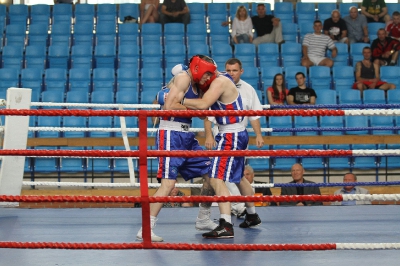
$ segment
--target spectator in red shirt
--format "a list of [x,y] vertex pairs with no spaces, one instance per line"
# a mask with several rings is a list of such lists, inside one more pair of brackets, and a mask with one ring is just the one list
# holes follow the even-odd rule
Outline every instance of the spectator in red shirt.
[[400,41],[400,12],[396,11],[394,11],[392,15],[392,22],[387,25],[386,28],[386,32],[387,36],[397,40]]
[[372,53],[372,59],[373,63],[379,66],[384,66],[386,65],[395,66],[397,61],[400,48],[400,43],[399,41],[386,36],[386,32],[384,28],[379,29],[377,34],[378,38],[373,41],[371,45]]

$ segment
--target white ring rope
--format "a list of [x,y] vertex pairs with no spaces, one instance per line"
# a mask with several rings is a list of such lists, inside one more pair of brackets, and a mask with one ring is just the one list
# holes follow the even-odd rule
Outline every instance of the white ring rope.
[[[122,132],[122,128],[94,128],[70,127],[28,127],[29,132],[30,131],[53,131],[72,132],[70,131],[79,132]],[[204,128],[190,128],[189,131],[192,132],[204,132]],[[139,132],[139,128],[126,128],[126,132]],[[261,132],[273,132],[272,128],[263,128],[262,127]],[[150,132],[157,132],[158,128],[148,128],[147,131]],[[247,131],[251,132],[255,131],[251,128],[247,128]]]
[[53,107],[57,106],[62,107],[80,107],[97,108],[101,107],[102,108],[118,108],[121,106],[124,108],[146,109],[156,109],[161,108],[159,104],[111,104],[81,103],[63,103],[43,102],[33,102],[32,101],[31,106],[42,106]]
[[343,194],[343,201],[361,200],[362,201],[376,201],[374,200],[381,201],[399,201],[400,199],[400,194],[371,194],[373,195],[365,194]]
[[345,115],[350,116],[399,116],[400,114],[400,110],[398,109],[374,109],[370,110],[344,110]]
[[381,250],[388,249],[400,249],[400,243],[336,243],[336,250],[368,250],[383,249]]

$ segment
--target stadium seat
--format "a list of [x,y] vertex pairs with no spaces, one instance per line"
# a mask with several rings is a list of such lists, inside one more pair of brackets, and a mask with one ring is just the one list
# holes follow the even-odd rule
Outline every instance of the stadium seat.
[[191,23],[186,26],[187,28],[187,40],[188,46],[194,45],[198,43],[203,44],[207,44],[207,31],[206,24],[195,24]]
[[[138,118],[136,117],[131,117],[125,117],[125,124],[126,128],[138,128]],[[120,117],[116,117],[114,121],[114,127],[117,128],[121,128],[121,124]],[[130,137],[137,137],[139,133],[135,132],[127,132],[127,136]],[[122,98],[124,94],[124,96],[128,96],[127,91],[125,91],[119,96]],[[122,135],[122,133],[120,132],[116,132],[115,135],[117,137],[121,137]],[[128,104],[132,104],[127,101],[126,103]],[[122,103],[124,102],[119,102]]]
[[32,5],[30,9],[30,25],[33,25],[39,23],[44,23],[48,25],[50,20],[50,15],[51,11],[50,9],[50,5],[42,4],[35,4],[37,5]]
[[295,22],[294,19],[294,11],[293,4],[290,2],[276,2],[274,6],[274,16],[280,18],[282,25],[283,25],[288,22],[292,22],[291,23]]
[[[107,173],[109,173],[111,177],[112,169],[112,159],[102,158],[89,158],[88,160],[87,167],[87,172],[103,173],[104,176]],[[108,146],[105,147],[101,146],[94,146],[92,147],[87,147],[87,149],[98,150],[109,150],[112,148]]]
[[[392,116],[372,116],[371,115],[370,120],[371,127],[393,127],[394,125],[394,117]],[[391,135],[395,133],[394,130],[372,130],[372,134],[375,135]]]
[[300,43],[285,43],[281,45],[281,51],[282,65],[283,67],[294,66],[300,66],[301,62],[302,52],[302,47]]
[[[113,128],[112,117],[95,117],[91,116],[93,117],[89,117],[88,123],[88,127],[91,128]],[[111,137],[111,133],[110,132],[96,131],[89,131],[89,136],[92,137]]]
[[381,90],[377,89],[379,90],[374,89],[376,90],[365,90],[363,93],[363,103],[366,104],[386,104],[385,93],[385,91]]
[[[114,102],[114,93],[115,92],[102,90],[103,91],[97,90],[99,91],[93,91],[91,94],[91,103],[100,104],[113,104]],[[96,109],[107,109],[105,108],[100,108],[96,107]]]
[[355,66],[358,61],[362,61],[363,59],[362,51],[364,47],[369,47],[369,45],[364,43],[354,43],[350,45],[350,58],[352,66],[355,67]]
[[261,73],[261,78],[263,86],[263,87],[265,90],[273,84],[274,79],[275,75],[279,73],[282,74],[282,68],[280,67],[270,67],[266,66],[268,67],[260,67]]
[[[89,101],[89,94],[87,91],[83,90],[71,90],[66,93],[66,103],[88,103]],[[69,106],[68,109],[84,109],[86,108],[82,107]],[[64,121],[64,125],[65,127],[66,120],[65,118]],[[86,126],[85,124],[84,128]]]
[[49,90],[58,90],[64,92],[66,91],[67,83],[67,69],[55,68],[50,68],[45,70],[44,81],[44,87],[46,91]]
[[398,89],[394,89],[396,90],[391,90],[387,91],[387,100],[388,104],[400,104],[400,90]]
[[228,20],[227,13],[227,7],[226,3],[212,3],[208,4],[208,21],[211,23],[217,23],[222,24],[220,23]]
[[276,66],[280,66],[280,59],[279,48],[278,44],[272,43],[261,43],[258,47],[258,52],[259,64],[261,68],[263,67]]
[[164,82],[163,79],[163,70],[162,68],[158,68],[150,67],[152,68],[146,67],[141,69],[141,76],[142,90],[145,91],[150,87],[158,88],[157,92],[161,87],[162,87]]
[[[169,67],[166,68],[169,69],[178,64],[186,64],[186,47],[184,44],[176,43],[174,44],[166,44],[164,48],[165,50],[165,65]],[[170,70],[165,72],[170,73]]]
[[331,79],[330,68],[325,66],[313,66],[309,68],[309,75],[310,87],[317,91],[324,90],[330,90],[331,88]]
[[[77,92],[81,91],[87,94],[91,91],[91,69],[89,68],[71,68],[69,72],[69,91]],[[87,102],[89,101],[84,101]]]
[[[60,159],[60,173],[78,173],[82,172],[85,173],[87,169],[87,158],[80,158],[64,157]],[[75,150],[84,150],[84,147],[74,147]],[[70,147],[62,147],[59,149],[70,149]]]
[[123,22],[125,17],[127,16],[131,16],[137,19],[141,16],[140,15],[139,4],[133,3],[122,3],[120,4],[119,5],[118,14],[119,22]]
[[[337,116],[321,116],[320,119],[320,127],[323,128],[343,128],[343,117]],[[321,134],[324,135],[343,135],[343,131],[321,131]],[[326,92],[328,91],[323,91]]]
[[[333,57],[334,65],[335,66],[348,66],[349,62],[349,56],[348,49],[348,45],[344,43],[340,43],[336,42],[335,45],[337,49],[338,50],[337,55],[334,59]],[[332,58],[331,57],[332,51],[328,49],[327,52],[328,57]]]
[[[318,124],[317,117],[315,116],[310,117],[294,116],[294,128],[298,129],[305,128],[303,129],[310,128],[317,128],[318,126]],[[316,131],[305,131],[303,132],[299,131],[301,132],[296,132],[296,135],[299,136],[304,136],[317,135],[318,132]]]
[[302,43],[303,43],[304,38],[307,34],[311,34],[314,33],[313,22],[314,21],[305,21],[307,22],[302,22],[298,24],[299,28],[299,42]]
[[42,45],[31,45],[26,47],[25,54],[25,68],[36,68],[45,69],[46,67],[46,61],[47,63],[46,57],[47,47]]
[[[32,159],[33,161],[33,167],[35,174],[42,173],[48,174],[53,173],[58,173],[59,169],[59,158],[58,158],[37,157]],[[55,150],[58,148],[54,147],[35,147],[36,150]]]
[[234,47],[234,57],[239,59],[242,63],[243,67],[253,67],[257,66],[257,62],[256,47],[254,44],[250,43],[244,43],[242,44],[236,44]]
[[[61,103],[65,102],[64,101],[64,92],[59,90],[48,90],[42,92],[42,102]],[[53,109],[56,107],[48,107],[46,106],[42,108],[48,109],[53,108]],[[60,126],[59,124],[58,126]]]
[[342,17],[346,16],[350,13],[349,12],[350,7],[354,6],[354,3],[345,3],[341,2],[343,3],[338,3],[339,8],[338,8]]
[[336,91],[323,89],[324,90],[319,90],[317,93],[317,97],[316,104],[333,105],[337,104],[337,93],[335,92]]
[[50,36],[50,45],[64,45],[71,46],[71,25],[67,23],[58,23],[52,25]]
[[[334,3],[318,3],[318,19],[322,21],[323,21],[331,17],[331,12],[336,9],[337,9],[337,5],[336,2]],[[348,10],[345,14],[342,14],[342,17],[347,15],[348,14]]]
[[23,47],[25,46],[26,32],[26,24],[10,24],[6,26],[5,41],[5,46],[19,46]]
[[97,7],[97,13],[96,22],[99,23],[106,21],[109,21],[114,23],[115,25],[117,21],[117,5],[115,4],[110,3],[106,3],[104,4],[98,4]]
[[284,68],[285,76],[285,78],[287,85],[286,87],[289,89],[298,86],[295,77],[296,73],[301,72],[306,76],[306,85],[308,81],[307,71],[306,67],[302,66],[289,66]]
[[120,24],[118,28],[118,42],[119,46],[124,45],[136,46],[136,45],[140,44],[139,41],[139,27],[137,23],[123,23],[125,24]]
[[[272,128],[292,128],[292,117],[288,116],[284,116],[282,117],[269,117],[269,127]],[[272,136],[291,136],[293,135],[292,132],[287,131],[283,132],[278,132],[274,131],[269,134]]]
[[131,69],[127,68],[119,68],[117,71],[117,91],[127,91],[138,97],[139,85],[139,76],[137,71],[132,71]]
[[[271,166],[272,170],[289,171],[291,168],[293,164],[298,163],[298,158],[288,157],[290,158],[281,158],[277,157],[272,160],[272,164]],[[297,149],[297,146],[295,145],[273,145],[272,148],[274,150],[288,150]]]
[[23,63],[23,46],[13,45],[8,45],[3,47],[2,60],[2,67],[5,68],[14,68],[18,70],[22,69]]
[[50,47],[49,45],[48,58],[49,68],[56,68],[69,69],[69,59],[70,51],[69,46],[63,45],[51,45]]
[[21,70],[21,87],[24,88],[28,88],[32,89],[32,93],[34,93],[34,91],[37,95],[41,95],[37,93],[41,93],[43,89],[43,69],[39,68],[26,68]]
[[75,6],[74,16],[75,20],[75,24],[79,24],[83,22],[88,22],[92,24],[93,26],[94,21],[95,9],[95,5],[91,4],[80,4]]
[[[48,117],[41,116],[39,117],[38,118],[38,127],[61,127],[61,125],[62,117],[58,116],[54,116]],[[38,133],[38,137],[41,138],[58,138],[59,136],[59,131],[39,131]],[[50,96],[48,100],[53,100],[50,102],[55,102],[59,100],[58,96],[55,95],[54,94],[55,98],[51,97],[54,95],[50,95],[48,94],[52,94],[52,92],[43,92],[43,100],[44,102],[48,102],[46,98],[47,98],[47,95]]]
[[[378,158],[375,156],[367,156],[369,157],[364,156],[360,156],[358,157],[353,157],[353,167],[359,169],[375,169],[378,165]],[[374,144],[353,144],[352,146],[352,150],[376,150],[376,145]]]
[[65,23],[69,25],[71,25],[73,17],[73,14],[72,5],[53,5],[52,16],[52,22],[53,26],[55,24]]
[[298,41],[298,25],[297,23],[289,22],[285,22],[285,26],[283,27],[282,28],[282,34],[283,38],[285,41],[285,43],[297,43]]
[[163,36],[162,31],[162,25],[158,23],[147,23],[142,25],[141,32],[141,42],[142,48],[143,48],[149,45],[161,45],[162,43]]
[[390,66],[381,66],[380,69],[380,77],[382,81],[386,81],[386,82],[395,84],[397,89],[399,89],[400,87],[400,67]]
[[117,40],[116,27],[115,23],[107,21],[108,22],[99,22],[96,27],[95,41],[95,45],[109,45],[116,46],[117,44]]
[[26,27],[29,14],[29,9],[28,5],[24,4],[14,4],[9,6],[8,10],[9,24],[11,25],[15,25],[17,24],[22,25]]
[[246,70],[242,73],[241,78],[247,82],[249,84],[256,90],[260,90],[263,88],[260,88],[260,82],[259,69],[256,67],[246,66],[245,69]]
[[304,21],[311,21],[311,22],[315,21],[316,17],[315,4],[313,3],[307,3],[297,2],[296,5],[295,13],[296,15],[296,20],[298,24],[300,24]]
[[111,92],[115,91],[115,73],[114,68],[97,68],[93,69],[93,91],[107,91]]
[[6,99],[6,92],[8,88],[15,87],[19,87],[20,82],[19,79],[20,70],[15,68],[1,68],[0,71],[0,96],[5,98],[2,99]]
[[185,42],[185,25],[182,23],[166,23],[164,26],[164,45],[184,44]]
[[71,51],[71,68],[87,68],[91,69],[93,66],[93,50],[91,45],[87,44],[80,44],[72,46]]
[[211,21],[209,25],[210,31],[210,35],[209,33],[210,38],[210,42],[211,46],[218,43],[219,44],[230,44],[230,34],[227,27],[222,26],[220,21],[214,22],[216,21]]
[[159,44],[148,44],[144,46],[142,46],[142,65],[143,69],[144,67],[148,68],[153,67],[158,68],[163,66],[163,46]]
[[95,50],[94,55],[96,68],[115,68],[116,58],[116,48],[114,45],[110,44],[97,44],[95,47],[94,52]]
[[[328,159],[327,157],[328,168],[332,170],[347,169],[348,171],[351,167],[351,163],[349,157],[329,157]],[[329,149],[332,150],[349,150],[351,146],[347,145],[341,144],[339,145],[329,145]]]
[[[366,116],[346,116],[345,119],[345,127],[348,128],[364,128],[368,127],[368,117]],[[361,130],[352,131],[346,130],[346,134],[351,135],[366,135],[369,133],[367,129],[359,129]]]
[[118,49],[118,53],[117,57],[118,63],[118,67],[119,69],[124,68],[128,68],[131,70],[135,70],[135,73],[139,68],[139,61],[140,59],[139,48],[137,45],[125,44],[121,44]]
[[205,25],[206,19],[206,5],[203,3],[194,3],[190,2],[192,3],[187,3],[187,5],[190,11],[190,19],[191,23],[199,25],[201,24]]
[[362,103],[361,100],[360,92],[357,90],[348,90],[346,91],[342,90],[344,91],[339,91],[339,95],[338,93],[339,99],[339,104],[360,104]]
[[72,37],[73,37],[73,45],[83,44],[93,46],[94,39],[93,34],[93,23],[87,22],[81,22],[79,23],[74,25],[74,29]]
[[347,91],[351,90],[352,87],[355,80],[353,67],[349,66],[333,66],[332,69],[333,87],[338,93],[341,91]]

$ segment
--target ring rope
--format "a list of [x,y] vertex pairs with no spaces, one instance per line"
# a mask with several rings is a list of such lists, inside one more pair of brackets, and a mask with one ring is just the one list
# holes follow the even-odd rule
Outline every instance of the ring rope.
[[[331,187],[354,186],[385,186],[400,185],[400,181],[392,181],[388,182],[370,182],[342,183],[336,182],[338,183],[277,183],[255,184],[250,184],[255,188],[259,188],[288,187]],[[35,181],[23,181],[23,185],[30,186],[46,186],[69,187],[140,187],[140,183],[93,183],[71,182],[57,182]],[[203,184],[185,183],[176,183],[174,187],[185,188],[201,188]],[[160,183],[150,183],[147,185],[151,188],[156,188],[160,187]]]

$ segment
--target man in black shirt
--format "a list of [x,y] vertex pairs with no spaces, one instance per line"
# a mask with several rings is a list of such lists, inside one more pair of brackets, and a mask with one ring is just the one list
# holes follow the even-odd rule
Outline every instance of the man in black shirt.
[[333,10],[331,14],[331,18],[328,19],[324,21],[323,28],[324,34],[329,36],[334,42],[346,43],[347,44],[348,43],[347,32],[347,27],[346,23],[340,16],[340,12],[337,10]]
[[279,44],[283,43],[282,31],[282,27],[280,21],[280,19],[275,17],[271,15],[266,15],[266,8],[264,4],[257,4],[257,16],[253,16],[252,19],[253,26],[258,37],[253,40],[253,44],[257,46],[261,43],[275,43]]
[[297,72],[295,76],[298,86],[290,89],[290,90],[287,97],[287,101],[288,105],[305,104],[315,104],[317,96],[315,92],[312,88],[308,88],[306,85],[306,79],[304,73],[300,72]]
[[164,24],[167,23],[184,23],[185,25],[190,23],[190,15],[189,10],[186,4],[185,0],[164,0],[164,1],[161,7],[160,18],[160,23]]

